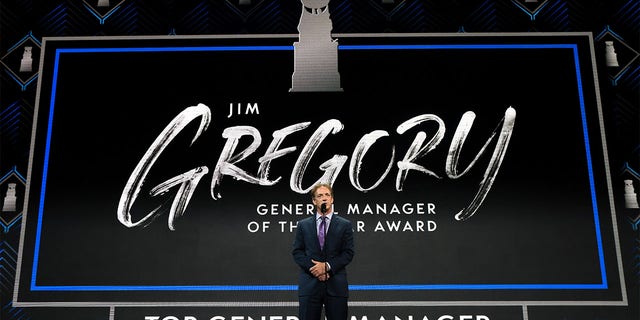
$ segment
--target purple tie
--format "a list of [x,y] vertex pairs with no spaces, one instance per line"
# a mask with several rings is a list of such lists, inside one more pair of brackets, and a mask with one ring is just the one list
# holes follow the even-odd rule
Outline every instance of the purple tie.
[[318,233],[319,242],[321,250],[323,249],[325,241],[326,227],[326,216],[322,216],[321,219],[321,220]]

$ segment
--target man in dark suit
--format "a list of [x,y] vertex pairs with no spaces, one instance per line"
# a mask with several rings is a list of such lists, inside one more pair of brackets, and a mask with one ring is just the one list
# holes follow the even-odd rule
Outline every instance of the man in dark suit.
[[300,268],[298,293],[299,297],[299,320],[320,320],[323,305],[328,320],[346,320],[348,316],[348,285],[346,267],[352,260],[354,255],[354,244],[352,223],[348,220],[336,215],[333,211],[333,188],[327,184],[320,184],[313,187],[311,191],[312,202],[317,210],[316,215],[304,219],[298,222],[292,253],[294,260]]

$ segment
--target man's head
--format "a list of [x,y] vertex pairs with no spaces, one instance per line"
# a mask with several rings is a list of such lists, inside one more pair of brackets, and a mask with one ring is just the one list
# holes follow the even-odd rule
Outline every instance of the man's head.
[[316,184],[311,190],[312,202],[319,212],[323,203],[326,204],[326,209],[327,209],[326,213],[331,213],[334,199],[333,196],[333,191],[332,187],[328,184]]

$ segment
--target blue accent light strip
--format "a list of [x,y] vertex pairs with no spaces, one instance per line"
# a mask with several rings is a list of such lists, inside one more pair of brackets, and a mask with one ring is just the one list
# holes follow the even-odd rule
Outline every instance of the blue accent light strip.
[[574,47],[573,51],[574,55],[578,92],[581,109],[583,130],[585,145],[585,150],[587,163],[589,174],[589,180],[591,191],[591,197],[593,209],[595,226],[600,266],[602,283],[605,288],[607,287],[606,271],[603,256],[604,256],[599,219],[599,215],[596,197],[595,185],[592,168],[592,162],[587,123],[583,91],[582,78],[580,68],[580,64],[577,47]]
[[38,46],[39,47],[41,47],[41,42],[37,39],[34,36],[32,32],[33,31],[29,31],[27,35],[26,35],[15,44],[6,51],[9,52],[10,52],[17,48],[29,39],[30,39],[35,42]]
[[546,2],[541,5],[535,10],[532,12],[527,8],[521,4],[514,0],[512,0],[512,3],[517,7],[531,17],[531,21],[535,21],[536,16],[540,13],[542,8],[544,8],[547,4],[547,2]]
[[[23,183],[26,182],[26,178],[18,171],[16,166],[14,166],[14,167],[2,177],[0,177],[0,182],[4,181],[6,179],[13,174],[15,174]],[[17,103],[15,103],[10,106],[10,107],[15,105]]]
[[[5,224],[3,220],[0,220],[0,226],[2,226],[2,230],[6,233],[7,233],[16,225],[22,220],[22,215],[19,215],[9,223]],[[2,260],[0,257],[0,261]]]
[[426,285],[353,285],[348,288],[351,290],[431,290],[515,290],[574,290],[597,289],[607,289],[600,284],[442,284],[440,285],[436,284],[430,285],[424,284]]
[[441,45],[340,45],[339,50],[427,50],[450,49],[573,49],[577,47],[572,44],[478,44],[460,45],[454,44],[450,45],[445,44]]
[[235,285],[231,286],[219,285],[195,285],[191,286],[187,285],[167,286],[147,286],[143,285],[137,286],[128,286],[123,286],[39,286],[33,291],[294,291],[298,289],[296,285]]
[[[365,291],[402,290],[585,290],[604,289],[608,288],[597,202],[596,197],[589,138],[578,51],[577,44],[471,44],[467,45],[340,45],[339,50],[418,50],[461,49],[571,49],[574,55],[577,83],[589,178],[600,267],[602,283],[598,284],[398,284],[376,285],[349,285],[351,290]],[[58,75],[60,54],[83,53],[146,52],[192,52],[225,51],[289,51],[294,50],[294,46],[209,46],[207,47],[144,47],[122,48],[65,48],[56,50],[55,57],[45,153],[38,217],[38,222],[31,279],[31,291],[38,291],[292,291],[297,290],[297,285],[179,285],[151,286],[145,285],[125,286],[40,286],[36,284],[38,260],[41,238],[47,175]]]
[[37,74],[32,77],[26,81],[24,81],[15,75],[16,74],[12,72],[14,71],[5,70],[8,75],[18,84],[20,85],[22,91],[25,91],[28,86],[36,79],[37,79]]
[[108,18],[120,8],[120,6],[117,6],[111,9],[108,13],[103,16],[98,13],[95,9],[88,5],[89,4],[84,3],[85,8],[93,15],[98,19],[100,24],[103,25]]
[[108,53],[127,52],[136,53],[159,52],[187,52],[236,51],[289,51],[295,48],[292,46],[226,46],[224,47],[214,46],[208,47],[142,47],[120,48],[77,48],[57,49],[56,52],[63,53]]
[[37,268],[39,260],[39,253],[41,240],[42,226],[46,188],[46,183],[48,171],[48,166],[50,150],[55,101],[57,86],[60,54],[61,52],[56,51],[55,57],[53,77],[50,101],[50,105],[45,153],[43,167],[43,175],[41,185],[41,190],[38,214],[38,222],[36,234],[36,239],[34,251],[34,258],[32,270],[31,286],[32,290],[37,286],[36,282],[37,276]]
[[[575,290],[598,289],[607,289],[600,284],[438,284],[430,285],[426,284],[422,285],[416,284],[392,284],[390,285],[350,285],[348,290],[359,291],[385,291],[400,290],[411,291],[434,290],[551,290]],[[221,285],[196,285],[190,286],[186,285],[170,286],[147,286],[142,285],[138,286],[39,286],[33,291],[298,291],[298,285],[233,285],[229,286]]]

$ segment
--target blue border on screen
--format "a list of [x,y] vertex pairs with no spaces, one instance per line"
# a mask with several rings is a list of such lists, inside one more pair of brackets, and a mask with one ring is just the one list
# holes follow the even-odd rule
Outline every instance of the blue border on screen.
[[[589,137],[588,132],[578,49],[577,44],[467,44],[463,45],[340,45],[338,50],[423,50],[446,49],[454,50],[459,49],[496,49],[500,50],[515,49],[569,49],[573,52],[582,121],[583,134],[586,150],[586,155],[598,251],[602,282],[591,284],[434,284],[408,284],[350,285],[349,290],[394,290],[398,291],[405,290],[571,290],[608,289],[598,209],[596,198]],[[102,53],[125,52],[137,53],[152,52],[200,52],[223,51],[294,51],[294,46],[205,46],[203,47],[147,47],[115,48],[68,48],[56,49],[55,54],[49,111],[49,115],[43,173],[38,213],[38,221],[30,287],[32,291],[292,291],[297,290],[297,285],[186,285],[146,286],[134,285],[100,286],[89,285],[77,286],[40,286],[36,284],[42,226],[48,166],[58,75],[60,55],[76,53]]]

